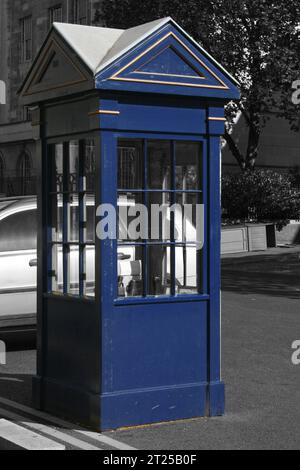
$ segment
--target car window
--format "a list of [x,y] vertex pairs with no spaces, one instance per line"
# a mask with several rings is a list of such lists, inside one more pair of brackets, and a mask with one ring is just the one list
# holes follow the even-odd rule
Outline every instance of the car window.
[[37,218],[36,210],[27,210],[29,211],[24,211],[11,215],[0,221],[0,252],[14,251],[31,250],[36,249],[37,241],[37,223],[36,216]]
[[9,200],[11,201],[0,201],[0,211],[4,210],[6,208],[15,202],[17,201],[13,201]]

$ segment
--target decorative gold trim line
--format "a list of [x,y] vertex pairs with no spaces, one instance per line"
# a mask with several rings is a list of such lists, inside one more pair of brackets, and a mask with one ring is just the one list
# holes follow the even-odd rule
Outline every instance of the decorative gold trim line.
[[218,121],[225,122],[227,121],[226,118],[220,117],[209,117],[208,120],[211,121]]
[[40,126],[41,124],[41,122],[39,121],[33,121],[32,123],[31,121],[31,126],[34,127]]
[[120,111],[106,110],[98,110],[94,112],[90,112],[89,115],[89,116],[100,115],[120,115]]
[[114,78],[110,78],[110,80],[131,82],[156,84],[165,85],[171,85],[189,87],[200,88],[219,89],[224,90],[226,89],[222,86],[216,86],[195,84],[179,82],[170,82],[154,80],[141,80],[137,79],[121,78],[118,77]]
[[[170,32],[129,63],[114,74],[110,79],[114,80],[145,83],[153,83],[170,85],[187,86],[193,87],[204,88],[219,89],[228,90],[229,88],[215,73],[188,48],[174,33]],[[183,83],[171,82],[167,82],[151,80],[140,80],[136,79],[124,78],[118,76],[141,58],[160,44],[170,36],[171,36],[189,52],[195,59],[198,62],[221,84],[221,86],[205,85],[200,85]]]

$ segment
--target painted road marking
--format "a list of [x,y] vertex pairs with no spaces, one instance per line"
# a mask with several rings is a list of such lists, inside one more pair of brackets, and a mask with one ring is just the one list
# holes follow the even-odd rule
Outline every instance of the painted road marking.
[[81,450],[95,451],[99,451],[104,450],[98,447],[91,445],[86,442],[82,440],[77,439],[71,436],[66,433],[63,433],[58,430],[42,424],[33,422],[33,421],[27,419],[22,416],[4,409],[0,409],[0,415],[3,416],[9,420],[16,421],[22,426],[24,426],[33,430],[44,434],[56,439],[73,447],[75,447]]
[[50,415],[44,412],[38,411],[29,407],[20,404],[10,400],[0,397],[0,404],[8,406],[14,409],[40,419],[58,426],[69,430],[93,440],[100,444],[104,444],[116,449],[121,450],[137,450],[137,449],[110,437],[104,435],[96,432],[89,431],[79,426],[70,423],[63,420]]
[[0,437],[9,442],[23,449],[33,451],[50,451],[65,450],[65,446],[18,425],[10,422],[4,419],[0,419]]

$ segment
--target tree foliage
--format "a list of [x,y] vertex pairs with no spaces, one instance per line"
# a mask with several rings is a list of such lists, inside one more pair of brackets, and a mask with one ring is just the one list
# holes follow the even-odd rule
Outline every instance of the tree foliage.
[[[242,170],[252,169],[257,159],[261,133],[270,114],[275,112],[277,116],[287,119],[294,130],[299,130],[300,125],[299,118],[300,105],[296,106],[291,102],[292,90],[292,83],[300,77],[300,48],[299,44],[300,4],[298,0],[147,0],[104,0],[103,11],[107,25],[111,27],[126,28],[166,16],[171,16],[198,41],[238,79],[241,85],[242,99],[240,103],[230,103],[227,109],[228,126],[225,138],[230,149]],[[248,144],[245,152],[241,151],[231,132],[234,121],[238,114],[242,115],[246,123],[248,131]]]
[[224,213],[224,217],[232,221],[251,222],[275,222],[280,229],[287,224],[290,219],[300,219],[300,192],[294,188],[291,178],[288,174],[284,175],[271,170],[261,170],[256,169],[241,173],[223,176],[222,183],[222,205]]

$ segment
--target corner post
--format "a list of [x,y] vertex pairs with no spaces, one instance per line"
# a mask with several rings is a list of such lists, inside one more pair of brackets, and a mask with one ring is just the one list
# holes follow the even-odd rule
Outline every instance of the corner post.
[[48,258],[48,252],[44,248],[47,244],[47,231],[49,230],[46,218],[46,208],[48,203],[45,199],[43,191],[45,184],[48,184],[47,165],[48,158],[47,155],[47,144],[45,139],[43,109],[40,107],[34,110],[32,116],[32,125],[35,134],[37,159],[36,163],[37,169],[37,222],[38,226],[37,239],[37,258],[38,262],[37,267],[37,374],[33,379],[32,383],[33,395],[32,400],[35,407],[41,410],[43,407],[43,387],[42,380],[44,373],[44,351],[45,343],[44,339],[45,331],[44,319],[45,317],[43,296],[47,289],[47,280],[46,269]]
[[208,407],[210,416],[220,416],[224,414],[225,410],[225,386],[221,379],[221,269],[221,161],[220,137],[224,132],[224,127],[225,121],[223,108],[219,108],[209,107],[207,118],[208,140],[208,176],[209,198],[209,280],[210,305],[208,317]]

